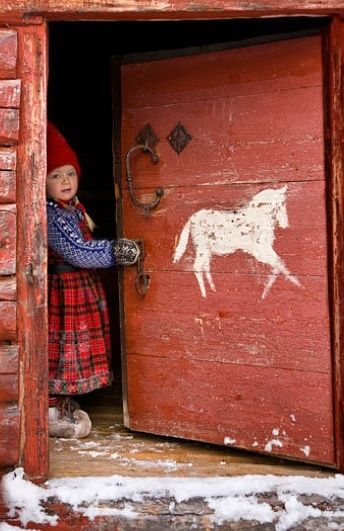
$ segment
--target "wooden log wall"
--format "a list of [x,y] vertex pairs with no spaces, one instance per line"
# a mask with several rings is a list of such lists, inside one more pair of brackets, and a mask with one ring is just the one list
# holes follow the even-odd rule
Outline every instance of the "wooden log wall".
[[37,479],[45,477],[48,469],[47,404],[47,344],[46,262],[45,188],[46,156],[46,26],[43,22],[39,25],[36,20],[34,24],[23,21],[20,26],[0,29],[0,469],[19,464],[23,464],[28,475]]
[[16,301],[17,297],[16,286],[16,177],[17,147],[19,135],[19,115],[21,82],[17,77],[18,34],[16,30],[8,29],[0,29],[0,467],[16,464],[19,459],[19,420],[18,389],[18,348],[16,318]]

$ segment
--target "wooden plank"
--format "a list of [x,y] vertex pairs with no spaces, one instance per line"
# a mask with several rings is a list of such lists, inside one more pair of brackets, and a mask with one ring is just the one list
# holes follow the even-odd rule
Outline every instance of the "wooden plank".
[[2,344],[0,347],[0,372],[2,375],[7,374],[18,374],[18,345],[10,345]]
[[2,276],[4,277],[0,277],[0,300],[4,300],[11,301],[16,300],[16,277],[14,276]]
[[16,209],[15,205],[0,205],[0,275],[10,275],[15,273],[16,269]]
[[328,66],[327,76],[328,80],[328,116],[326,137],[328,141],[328,164],[330,180],[331,200],[331,222],[329,235],[332,234],[331,249],[332,259],[330,263],[331,269],[331,281],[334,348],[334,391],[336,460],[338,468],[344,472],[344,412],[343,408],[344,394],[344,235],[343,231],[344,215],[344,183],[342,178],[344,169],[344,111],[342,103],[344,94],[344,86],[342,73],[344,66],[344,21],[338,18],[333,18],[328,37],[325,61]]
[[17,33],[15,30],[11,30],[1,29],[0,32],[0,79],[3,79],[16,77],[17,55]]
[[[179,360],[128,354],[128,375],[130,429],[206,441],[277,455],[293,456],[300,459],[305,457],[314,462],[333,464],[333,433],[331,375],[311,372],[282,370],[268,367],[259,368],[248,366],[239,366],[195,360]],[[250,418],[249,431],[247,422]],[[150,389],[148,394],[144,389]]]
[[18,143],[19,127],[19,111],[15,109],[0,109],[0,144],[5,146],[9,146],[14,145]]
[[[125,314],[131,317],[126,319],[126,352],[157,358],[217,362],[233,365],[264,367],[331,373],[331,357],[329,309],[324,302],[327,298],[327,278],[311,277],[301,277],[302,288],[292,286],[282,278],[278,279],[265,299],[262,299],[264,276],[238,273],[230,274],[214,274],[213,279],[218,292],[207,291],[206,299],[202,298],[194,275],[186,272],[175,273],[166,271],[150,273],[151,285],[145,298],[138,297],[135,288],[136,273],[132,270],[126,275],[125,290],[126,301]],[[137,331],[144,331],[145,341]]]
[[20,356],[21,380],[23,382],[22,397],[23,419],[25,415],[22,434],[22,462],[28,475],[37,479],[46,477],[48,470],[48,436],[47,421],[48,399],[48,385],[47,328],[48,324],[47,303],[46,201],[45,192],[46,166],[46,111],[47,55],[46,24],[19,28],[18,73],[22,81],[21,106],[21,141],[18,148],[17,191],[18,212],[17,216],[18,230],[17,234],[18,262],[17,282],[18,306],[18,336]]
[[0,341],[15,341],[17,336],[16,309],[16,303],[9,301],[0,301]]
[[0,146],[0,171],[7,171],[14,170],[16,169],[16,165],[17,153],[15,149],[7,148],[1,148]]
[[[163,477],[167,475],[174,477],[199,477],[234,476],[250,474],[303,475],[312,477],[327,477],[333,472],[306,464],[280,460],[270,455],[262,455],[234,450],[230,447],[206,445],[184,440],[156,437],[142,433],[129,432],[123,425],[122,406],[118,396],[109,395],[101,397],[95,402],[85,397],[88,411],[92,419],[92,431],[86,439],[79,440],[77,446],[73,440],[50,438],[50,465],[49,478],[67,477],[103,476],[116,475],[130,477]],[[97,455],[93,454],[97,447]]]
[[129,64],[122,67],[123,75],[123,85],[126,89],[122,94],[122,104],[125,109],[159,105],[172,105],[183,101],[187,102],[237,96],[275,91],[286,90],[322,85],[321,68],[321,41],[319,35],[261,44],[240,48],[183,57],[182,61],[178,58],[173,58],[141,63]]
[[19,408],[17,404],[10,403],[0,404],[0,467],[19,464]]
[[18,401],[18,372],[15,374],[0,374],[0,403],[5,402],[9,402]]
[[[247,206],[254,196],[262,190],[278,189],[282,186],[287,185],[285,205],[289,223],[288,227],[282,228],[276,223],[273,247],[292,273],[298,275],[311,275],[324,276],[327,269],[327,235],[324,223],[326,217],[325,182],[306,182],[308,183],[248,184],[217,186],[172,188],[166,191],[159,207],[146,218],[139,209],[133,205],[128,193],[124,192],[124,204],[125,235],[130,238],[142,237],[145,242],[145,268],[150,271],[160,270],[179,271],[194,271],[196,254],[193,231],[189,234],[188,243],[184,253],[177,263],[173,262],[174,254],[183,229],[190,218],[203,209],[232,213],[230,220],[231,227],[227,227],[227,235],[238,217],[244,219],[248,217]],[[261,275],[268,274],[269,270],[260,260],[256,260],[253,255],[240,249],[236,251],[227,249],[229,254],[215,255],[210,264],[211,271],[219,273],[233,273],[238,272]],[[152,190],[144,189],[136,193],[144,203],[151,200],[154,195]],[[163,222],[164,230],[160,230]]]
[[20,87],[21,85],[20,80],[0,80],[0,107],[5,108],[11,108],[18,109],[20,104]]
[[[321,111],[323,94],[322,87],[314,87],[263,93],[259,95],[259,108],[257,104],[257,95],[244,95],[232,98],[212,99],[189,103],[183,100],[178,104],[162,106],[158,114],[154,106],[132,111],[126,111],[122,124],[123,140],[123,148],[126,153],[134,143],[135,138],[141,129],[150,122],[160,141],[155,147],[161,159],[157,164],[153,164],[150,156],[139,151],[131,157],[131,168],[135,188],[154,187],[188,186],[195,184],[204,186],[215,181],[218,185],[237,182],[302,181],[323,179],[323,117]],[[179,120],[193,138],[179,156],[170,145],[167,138]]]
[[141,19],[152,18],[162,19],[167,18],[221,18],[249,16],[253,17],[291,15],[322,15],[338,13],[344,10],[344,2],[340,0],[322,0],[318,1],[300,0],[296,2],[292,0],[260,0],[254,3],[247,4],[237,0],[207,0],[200,2],[196,0],[189,1],[185,0],[109,0],[105,3],[98,0],[69,0],[61,4],[60,0],[17,0],[14,6],[6,0],[0,0],[0,12],[14,17],[24,13],[49,16],[50,18],[67,19],[77,19],[78,13],[83,19],[92,18],[102,19],[113,18],[132,18],[137,17]]
[[16,199],[16,176],[15,172],[11,171],[0,171],[0,203],[14,203]]

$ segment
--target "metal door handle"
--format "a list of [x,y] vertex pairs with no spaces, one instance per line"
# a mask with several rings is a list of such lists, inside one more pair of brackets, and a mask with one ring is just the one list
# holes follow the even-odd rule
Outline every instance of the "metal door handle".
[[145,250],[144,245],[144,240],[141,238],[135,240],[140,249],[140,254],[137,261],[136,265],[137,269],[137,274],[135,282],[135,286],[138,296],[144,297],[148,291],[151,282],[150,275],[145,272],[144,269]]
[[133,152],[139,149],[143,150],[143,152],[149,152],[151,156],[153,164],[159,162],[159,157],[157,153],[146,143],[136,145],[129,149],[126,156],[126,179],[128,184],[129,192],[131,199],[135,205],[143,209],[147,213],[158,205],[164,193],[163,189],[159,188],[155,190],[156,198],[150,203],[143,203],[136,198],[133,189],[132,176],[130,166],[130,158]]

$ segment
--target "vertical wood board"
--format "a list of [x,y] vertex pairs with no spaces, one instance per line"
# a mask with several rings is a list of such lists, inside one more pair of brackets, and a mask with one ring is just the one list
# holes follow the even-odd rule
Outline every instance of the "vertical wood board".
[[48,434],[47,423],[48,401],[47,310],[47,264],[45,183],[46,173],[46,125],[47,37],[46,24],[18,27],[18,76],[21,80],[21,141],[18,146],[17,185],[18,224],[17,239],[17,264],[18,328],[19,354],[22,386],[20,390],[20,401],[22,406],[21,425],[21,436],[22,462],[27,475],[37,479],[46,477],[48,470]]
[[337,466],[342,472],[344,468],[344,411],[343,407],[344,399],[344,299],[344,187],[343,175],[344,169],[344,148],[343,144],[344,132],[344,111],[343,107],[344,95],[343,73],[344,63],[344,25],[342,19],[335,17],[332,22],[327,38],[325,59],[328,70],[327,75],[328,87],[327,94],[329,110],[329,118],[326,133],[328,147],[329,187],[331,191],[331,223],[330,227],[331,239],[331,249],[332,259],[330,263],[331,269],[331,283],[333,327],[334,365],[334,399],[335,409],[334,413],[335,427],[336,459]]

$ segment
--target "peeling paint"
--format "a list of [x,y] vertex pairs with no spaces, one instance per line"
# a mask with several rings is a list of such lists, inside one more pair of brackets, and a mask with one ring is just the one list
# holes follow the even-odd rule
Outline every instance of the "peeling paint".
[[309,445],[307,445],[302,448],[299,449],[304,453],[306,457],[309,457],[311,449]]
[[236,439],[232,438],[228,436],[227,435],[224,439],[224,445],[232,445],[236,443]]

